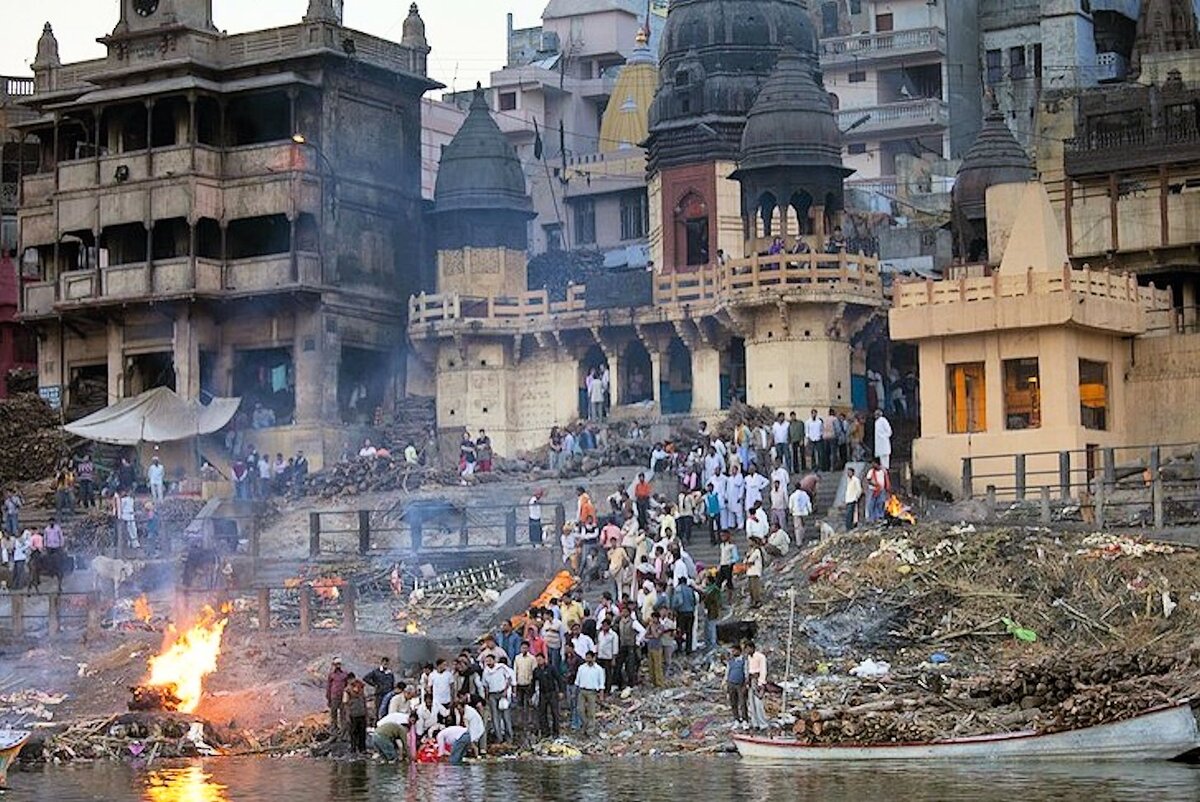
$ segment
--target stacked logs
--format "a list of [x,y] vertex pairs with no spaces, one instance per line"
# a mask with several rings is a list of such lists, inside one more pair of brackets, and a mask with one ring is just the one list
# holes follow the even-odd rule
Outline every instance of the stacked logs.
[[994,706],[1015,704],[1027,709],[1059,705],[1083,690],[1120,683],[1133,679],[1161,676],[1175,668],[1176,660],[1170,656],[1141,652],[1129,652],[1115,649],[1099,653],[1087,660],[1056,655],[1031,663],[1013,666],[1002,672],[964,683],[966,695],[977,698],[984,697]]
[[0,460],[0,482],[24,481],[52,476],[59,461],[69,454],[66,435],[58,426],[58,416],[41,398],[33,394],[22,394],[0,401],[0,453],[12,455],[19,454],[21,459]]
[[[438,472],[424,466],[408,464],[401,455],[358,458],[345,462],[338,463],[325,470],[308,475],[305,485],[305,495],[327,498],[370,492],[384,492],[400,490],[412,491],[421,487],[424,483],[439,480]],[[451,481],[445,477],[441,477],[443,481]]]

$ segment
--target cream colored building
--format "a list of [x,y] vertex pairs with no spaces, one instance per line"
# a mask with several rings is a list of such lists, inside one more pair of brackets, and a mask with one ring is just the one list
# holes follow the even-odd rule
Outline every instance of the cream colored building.
[[[998,270],[988,276],[899,284],[890,318],[892,338],[918,345],[921,381],[921,436],[914,444],[914,470],[955,492],[970,475],[963,459],[1027,453],[1026,471],[1051,473],[1057,485],[1060,452],[1133,445],[1131,421],[1139,414],[1127,379],[1131,358],[1130,338],[1144,336],[1154,312],[1170,310],[1170,298],[1167,292],[1139,287],[1133,276],[1070,267],[1063,238],[1043,185],[1035,182],[1024,185],[999,185],[988,190],[988,210],[1018,207]],[[992,230],[1003,227],[995,219]]]

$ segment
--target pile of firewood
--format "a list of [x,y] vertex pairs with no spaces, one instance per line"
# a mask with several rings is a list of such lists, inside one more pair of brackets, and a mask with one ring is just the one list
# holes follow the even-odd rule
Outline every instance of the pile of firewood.
[[20,455],[20,459],[0,460],[0,482],[24,481],[52,476],[60,460],[69,454],[67,435],[60,429],[58,415],[36,394],[22,394],[0,401],[0,454]]
[[1176,667],[1176,660],[1167,655],[1111,649],[1097,654],[1086,660],[1064,655],[1054,655],[1035,662],[1015,665],[1005,670],[963,683],[962,690],[968,697],[986,697],[993,706],[1016,704],[1026,708],[1044,708],[1063,703],[1082,691],[1167,674]]
[[381,492],[401,490],[410,491],[418,489],[427,482],[450,481],[434,470],[420,465],[412,465],[406,462],[402,454],[368,458],[359,458],[335,464],[325,470],[311,474],[307,478],[304,490],[306,495],[327,498],[371,492]]

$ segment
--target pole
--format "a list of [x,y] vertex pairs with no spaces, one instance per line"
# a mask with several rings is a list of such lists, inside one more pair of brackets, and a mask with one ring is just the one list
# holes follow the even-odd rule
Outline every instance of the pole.
[[796,588],[790,586],[787,590],[788,607],[790,606],[787,616],[787,655],[784,659],[784,699],[780,706],[780,718],[787,718],[787,684],[792,681],[792,639],[796,629]]

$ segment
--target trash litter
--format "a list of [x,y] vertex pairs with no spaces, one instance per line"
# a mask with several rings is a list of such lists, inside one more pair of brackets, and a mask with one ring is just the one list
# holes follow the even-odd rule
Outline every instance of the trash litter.
[[886,661],[878,661],[868,658],[850,670],[850,674],[863,679],[880,679],[888,675],[891,669],[891,665]]
[[1035,631],[1022,627],[1010,618],[1005,617],[1000,620],[1006,627],[1009,634],[1011,634],[1018,640],[1031,643],[1037,641],[1037,634]]

